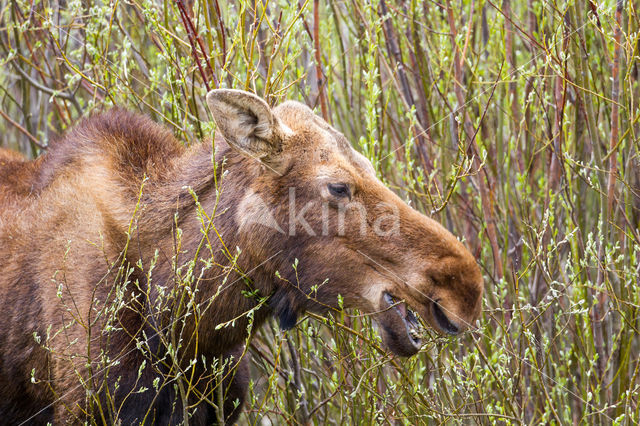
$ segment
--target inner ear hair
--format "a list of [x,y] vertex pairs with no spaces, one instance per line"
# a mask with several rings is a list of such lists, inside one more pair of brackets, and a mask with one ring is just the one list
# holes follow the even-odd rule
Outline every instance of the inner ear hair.
[[273,164],[281,151],[285,129],[266,102],[254,94],[244,91],[229,89],[216,89],[209,92],[207,96],[207,102],[218,128],[219,132],[232,147],[243,154]]

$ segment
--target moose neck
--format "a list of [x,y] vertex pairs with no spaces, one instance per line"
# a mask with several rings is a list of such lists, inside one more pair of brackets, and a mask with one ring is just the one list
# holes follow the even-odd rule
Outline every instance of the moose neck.
[[[271,313],[267,299],[276,291],[272,280],[274,272],[267,259],[257,259],[247,247],[248,243],[239,231],[235,216],[238,205],[249,185],[255,165],[237,155],[222,143],[216,155],[216,165],[212,161],[212,148],[206,141],[187,150],[181,158],[175,160],[173,171],[165,178],[150,183],[149,195],[145,199],[141,233],[144,243],[140,252],[144,265],[150,265],[156,250],[160,250],[153,273],[152,288],[159,285],[176,290],[186,285],[197,290],[194,302],[199,305],[202,313],[197,326],[199,346],[204,353],[221,354],[242,343],[250,330],[256,330]],[[195,332],[194,315],[188,315],[187,333]],[[175,312],[169,320],[175,320]]]

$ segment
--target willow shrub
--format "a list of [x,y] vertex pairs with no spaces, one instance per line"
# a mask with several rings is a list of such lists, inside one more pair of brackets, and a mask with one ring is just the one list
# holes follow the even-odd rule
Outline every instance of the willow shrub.
[[348,418],[352,424],[445,422],[468,423],[638,423],[639,419],[640,196],[638,59],[640,43],[640,14],[634,1],[479,0],[441,1],[259,1],[253,2],[125,0],[106,2],[0,0],[0,144],[34,156],[45,150],[48,142],[85,115],[117,105],[144,112],[170,127],[186,144],[215,131],[203,98],[209,88],[230,87],[255,91],[273,104],[294,98],[311,106],[342,132],[371,160],[381,178],[416,208],[434,217],[466,241],[485,272],[486,295],[479,329],[452,340],[430,334],[422,351],[410,360],[387,356],[369,319],[354,311],[327,317],[311,315],[286,334],[270,321],[248,346],[253,371],[249,397],[240,421],[253,424],[337,424]]

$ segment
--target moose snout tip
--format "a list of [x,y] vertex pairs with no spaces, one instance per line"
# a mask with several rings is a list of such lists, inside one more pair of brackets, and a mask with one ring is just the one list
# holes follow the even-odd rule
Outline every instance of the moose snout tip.
[[433,328],[442,334],[451,335],[458,335],[467,330],[476,330],[476,321],[480,318],[482,311],[482,302],[484,290],[484,281],[479,266],[474,262],[469,262],[465,259],[466,263],[463,268],[458,269],[458,273],[448,274],[431,275],[431,279],[434,284],[430,299],[426,305],[426,313]]

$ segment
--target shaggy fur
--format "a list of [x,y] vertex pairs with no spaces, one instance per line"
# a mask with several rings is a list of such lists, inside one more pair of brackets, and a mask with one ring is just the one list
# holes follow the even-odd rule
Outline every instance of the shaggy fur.
[[[160,357],[167,350],[154,336],[144,303],[118,313],[115,330],[104,332],[105,319],[95,314],[112,300],[114,284],[123,282],[120,265],[131,270],[132,295],[149,293],[154,302],[160,285],[170,289],[177,283],[175,266],[196,257],[215,261],[218,266],[202,270],[205,261],[196,263],[197,303],[214,302],[201,316],[196,334],[192,317],[186,320],[185,336],[198,336],[180,353],[186,361],[196,356],[237,358],[247,337],[247,311],[256,307],[261,296],[270,300],[254,313],[255,328],[270,315],[276,315],[285,329],[294,326],[300,313],[306,310],[321,312],[337,307],[340,294],[345,305],[376,314],[387,348],[400,355],[412,355],[401,319],[381,301],[385,291],[404,301],[438,330],[442,331],[433,310],[436,302],[461,331],[479,315],[483,287],[482,278],[475,260],[458,240],[437,223],[410,208],[376,179],[370,164],[351,148],[343,136],[301,104],[288,102],[273,110],[255,96],[235,91],[218,91],[208,99],[223,138],[215,140],[217,169],[214,174],[211,140],[185,148],[167,129],[140,115],[117,109],[84,120],[36,161],[26,161],[15,153],[0,151],[0,304],[4,320],[0,333],[0,410],[4,420],[62,424],[85,421],[88,401],[81,380],[89,379],[103,400],[110,394],[123,425],[139,422],[149,406],[153,411],[146,423],[175,424],[181,420],[182,406],[171,385],[157,395],[151,391],[124,396],[142,386],[152,389],[156,376],[148,367],[139,371],[144,359],[131,337],[146,338]],[[236,400],[242,403],[249,376],[245,360],[224,383],[227,393],[224,410],[228,422],[233,422],[241,409],[233,409]],[[214,225],[221,239],[212,231],[207,235],[210,246],[200,250],[203,235],[191,189],[202,207],[210,215],[220,194]],[[373,230],[377,219],[392,212],[399,218],[399,232],[381,238]],[[298,207],[308,205],[304,218],[316,235],[306,232],[289,212],[293,187]],[[210,424],[216,421],[216,411],[204,402],[196,408],[191,424]],[[102,353],[121,361],[106,372],[87,367],[87,356],[97,361]],[[242,249],[236,262],[247,276],[230,271],[225,247]],[[346,183],[350,189],[349,200],[328,194],[327,183]],[[348,208],[355,200],[366,209],[364,225],[359,221],[358,210]],[[237,318],[233,327],[217,328],[218,324]],[[262,216],[274,219],[278,226],[266,226]],[[338,216],[342,210],[345,233],[340,231]],[[180,248],[176,248],[176,228],[181,230]],[[298,259],[298,280],[291,265]],[[155,261],[151,282],[146,273]],[[247,289],[260,297],[245,297]],[[329,225],[323,233],[323,214]],[[206,374],[199,366],[195,377]]]

